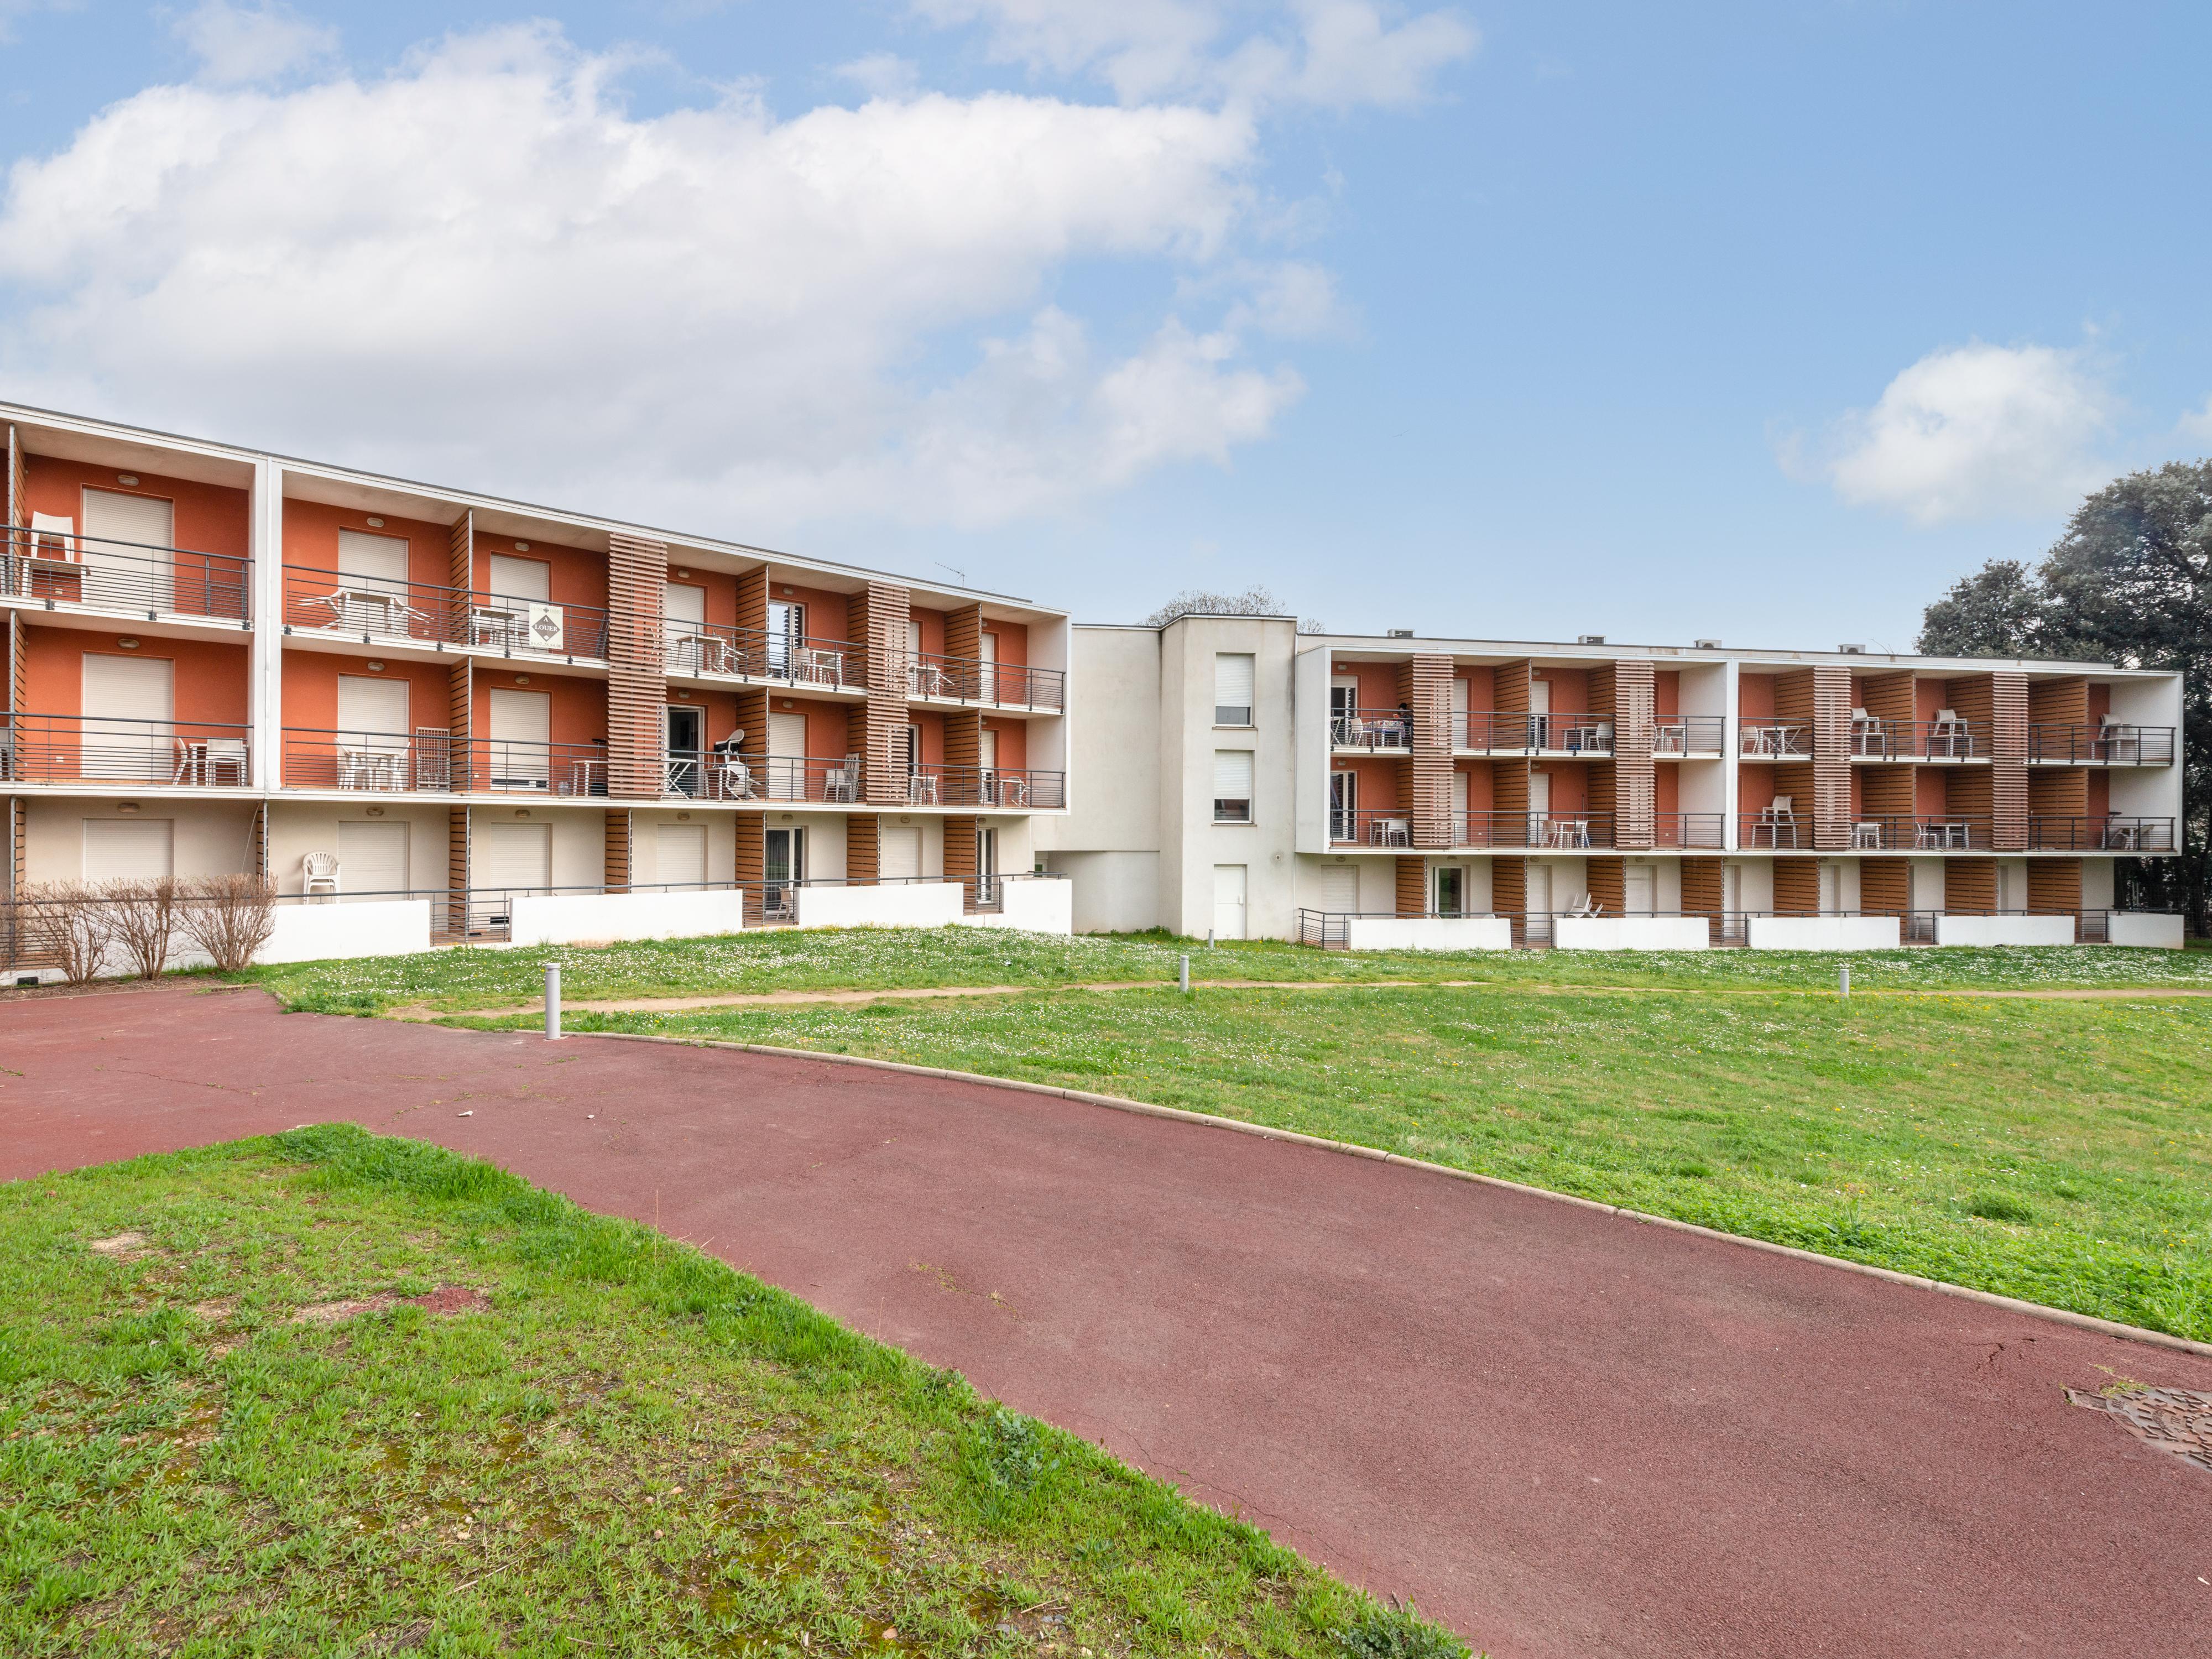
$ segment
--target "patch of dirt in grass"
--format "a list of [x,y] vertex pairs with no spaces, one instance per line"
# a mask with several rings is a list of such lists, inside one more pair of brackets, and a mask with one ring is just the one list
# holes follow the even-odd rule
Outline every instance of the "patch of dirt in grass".
[[295,1311],[291,1317],[294,1323],[330,1325],[368,1313],[381,1312],[399,1305],[416,1306],[439,1316],[486,1311],[492,1306],[489,1297],[477,1289],[464,1285],[446,1283],[422,1296],[403,1298],[386,1292],[364,1297],[345,1298],[305,1306]]
[[94,1254],[120,1260],[128,1260],[147,1252],[151,1247],[149,1239],[143,1234],[134,1231],[126,1231],[109,1237],[89,1242],[88,1248]]

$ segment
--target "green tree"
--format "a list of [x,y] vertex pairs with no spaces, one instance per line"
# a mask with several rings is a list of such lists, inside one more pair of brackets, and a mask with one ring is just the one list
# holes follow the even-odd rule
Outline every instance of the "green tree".
[[2206,843],[2212,818],[2212,462],[2177,463],[2119,478],[2085,501],[2041,562],[2032,571],[2017,561],[1992,561],[1926,608],[1918,649],[1935,655],[2057,658],[2179,672],[2184,682],[2182,858],[2178,860],[2124,860],[2131,898],[2184,908],[2197,932],[2206,931]]

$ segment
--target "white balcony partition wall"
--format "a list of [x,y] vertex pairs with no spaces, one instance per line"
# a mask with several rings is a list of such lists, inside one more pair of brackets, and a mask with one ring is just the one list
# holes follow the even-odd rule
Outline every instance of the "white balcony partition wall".
[[1001,882],[999,909],[968,914],[960,919],[963,925],[1003,928],[1066,937],[1073,932],[1073,883],[1070,879],[1034,877],[1025,879],[1012,879]]
[[958,924],[963,920],[965,894],[959,883],[922,883],[868,886],[805,885],[793,890],[793,920],[797,927],[928,927]]
[[1754,949],[1820,951],[1848,951],[1899,948],[1903,935],[1899,917],[1804,916],[1753,915],[1747,919],[1747,945]]
[[1632,915],[1623,917],[1558,917],[1553,923],[1553,944],[1559,949],[1595,951],[1698,951],[1710,947],[1710,923],[1704,916]]
[[2004,914],[1990,915],[1939,915],[1936,919],[1936,943],[1940,946],[2063,945],[2075,942],[2075,918],[2070,915],[2033,915],[2022,914]]
[[1346,922],[1347,948],[1355,951],[1504,951],[1511,949],[1511,922],[1504,917],[1419,917],[1353,916]]
[[722,890],[591,894],[557,894],[517,897],[511,906],[511,938],[514,945],[575,944],[710,937],[739,933],[743,927],[743,894],[733,889]]
[[2179,915],[2160,915],[2143,913],[2114,913],[2107,918],[2108,940],[2112,945],[2177,950],[2185,948],[2184,920]]
[[311,902],[282,903],[275,909],[272,934],[254,961],[267,964],[422,953],[431,949],[431,902],[426,898],[384,900],[356,903],[327,904]]

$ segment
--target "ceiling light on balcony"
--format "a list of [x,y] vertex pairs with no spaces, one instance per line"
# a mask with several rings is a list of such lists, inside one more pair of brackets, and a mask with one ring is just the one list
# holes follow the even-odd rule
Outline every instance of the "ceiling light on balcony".
[[517,551],[530,551],[532,544],[528,541],[518,540],[514,544]]
[[379,528],[384,527],[385,522],[384,518],[374,516],[368,516],[365,522],[370,526]]
[[385,672],[386,664],[380,660],[368,660],[365,665],[370,672]]
[[385,809],[378,805],[372,805],[366,809],[368,817],[373,818],[384,817]]
[[117,808],[118,812],[126,814],[133,814],[140,811],[140,804],[134,801],[118,802]]
[[530,684],[530,678],[526,674],[517,674],[515,678],[515,684],[519,685],[526,685]]
[[519,819],[527,819],[532,815],[528,808],[516,809],[515,817]]
[[137,637],[121,637],[116,641],[121,649],[132,650],[139,648],[141,641]]
[[141,482],[137,475],[129,474],[118,474],[118,483],[128,487],[137,486]]

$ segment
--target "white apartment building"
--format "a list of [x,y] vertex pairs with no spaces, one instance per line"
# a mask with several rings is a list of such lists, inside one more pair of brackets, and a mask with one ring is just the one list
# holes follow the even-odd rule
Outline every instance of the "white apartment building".
[[2045,939],[2053,925],[2004,927],[1986,918],[2069,918],[2091,938],[2104,938],[2117,858],[2172,855],[2181,811],[2179,676],[2085,664],[1694,647],[1299,634],[1292,618],[1188,616],[1160,628],[1076,626],[1071,635],[1073,769],[1081,779],[1066,815],[1036,826],[1042,866],[1072,878],[1078,931],[1164,928],[1199,936],[1340,939],[1345,918],[1506,917],[1516,942],[1547,942],[1564,916],[1703,916],[1716,939],[1742,938],[1747,917],[1895,916],[1901,938]]

